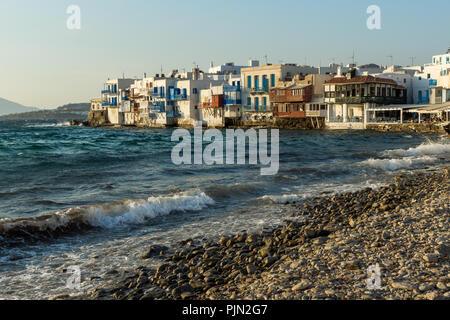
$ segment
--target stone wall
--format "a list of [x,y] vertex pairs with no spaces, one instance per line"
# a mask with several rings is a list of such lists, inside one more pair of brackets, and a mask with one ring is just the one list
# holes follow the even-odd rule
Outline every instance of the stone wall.
[[372,130],[384,132],[431,132],[446,133],[442,124],[426,123],[417,124],[419,123],[412,123],[410,124],[367,124],[366,128],[369,130]]
[[107,118],[107,111],[105,110],[97,110],[95,111],[90,111],[88,115],[87,121],[90,127],[91,126],[96,127],[103,126],[111,124],[110,123]]

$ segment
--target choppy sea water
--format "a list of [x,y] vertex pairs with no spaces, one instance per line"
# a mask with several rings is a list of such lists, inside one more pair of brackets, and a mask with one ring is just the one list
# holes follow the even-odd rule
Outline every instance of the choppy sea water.
[[[139,256],[151,244],[170,245],[187,238],[213,237],[242,230],[255,231],[278,224],[292,211],[286,203],[337,192],[352,191],[368,187],[376,188],[391,182],[393,177],[399,173],[448,166],[450,162],[450,144],[448,139],[436,134],[382,133],[363,131],[280,131],[280,170],[276,176],[260,176],[260,166],[247,165],[195,166],[177,166],[171,163],[171,150],[176,143],[171,141],[172,129],[96,129],[70,126],[64,123],[0,122],[0,299],[44,299],[60,294],[80,295],[93,288],[107,285],[117,277],[112,271],[121,273],[144,264]],[[66,285],[69,275],[61,271],[71,266],[80,266],[82,281],[80,290],[69,289]]]

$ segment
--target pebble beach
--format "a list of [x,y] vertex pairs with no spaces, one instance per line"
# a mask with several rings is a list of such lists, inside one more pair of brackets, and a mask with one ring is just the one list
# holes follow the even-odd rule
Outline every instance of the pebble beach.
[[[142,252],[142,265],[125,277],[118,277],[114,287],[92,289],[84,298],[105,300],[227,300],[231,299],[286,300],[352,300],[356,299],[373,300],[446,300],[450,298],[449,256],[450,180],[450,168],[396,176],[392,184],[375,190],[370,188],[287,204],[294,207],[294,213],[279,226],[253,234],[243,231],[234,235],[215,239],[194,240],[187,239],[170,247],[150,246]],[[146,265],[147,259],[161,259],[160,267],[152,268]],[[377,269],[378,283],[369,281]]]

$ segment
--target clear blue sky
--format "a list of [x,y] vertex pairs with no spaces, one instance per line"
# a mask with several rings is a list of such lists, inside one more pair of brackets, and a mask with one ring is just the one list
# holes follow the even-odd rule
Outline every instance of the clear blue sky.
[[[359,64],[371,63],[388,64],[390,60],[387,56],[393,55],[395,64],[410,64],[409,57],[414,56],[417,64],[430,63],[432,55],[445,52],[450,45],[450,40],[446,34],[449,29],[450,0],[425,1],[421,0],[317,0],[313,1],[291,0],[127,0],[0,0],[0,97],[27,105],[49,108],[70,102],[82,102],[99,95],[104,79],[125,75],[131,77],[159,72],[162,64],[165,74],[174,69],[192,68],[194,61],[206,70],[211,60],[216,64],[233,61],[245,65],[250,57],[260,59],[267,54],[271,63],[288,62],[326,65],[332,61],[350,63],[353,49]],[[371,31],[366,28],[367,7],[373,4],[381,6],[382,30]],[[73,31],[66,29],[66,9],[71,3],[81,7],[81,30]]]

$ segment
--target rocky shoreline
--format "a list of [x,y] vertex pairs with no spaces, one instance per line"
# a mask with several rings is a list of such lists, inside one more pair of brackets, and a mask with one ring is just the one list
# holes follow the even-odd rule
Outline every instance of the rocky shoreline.
[[[232,236],[198,242],[188,239],[172,248],[153,246],[146,249],[142,256],[143,265],[124,279],[119,277],[114,288],[99,288],[90,292],[86,299],[120,299],[143,300],[174,299],[196,300],[211,299],[327,300],[370,299],[421,300],[450,299],[449,253],[450,181],[450,168],[440,171],[398,176],[392,185],[375,190],[368,188],[360,191],[313,199],[291,205],[295,207],[295,213],[281,226],[255,234],[240,233]],[[367,287],[368,270],[380,270],[380,287]],[[161,258],[162,263],[156,270],[145,266],[147,258]]]

